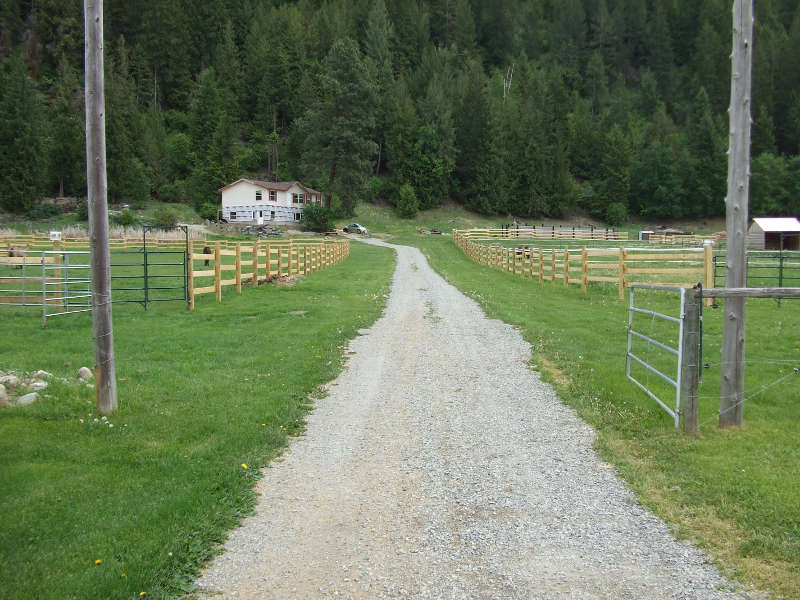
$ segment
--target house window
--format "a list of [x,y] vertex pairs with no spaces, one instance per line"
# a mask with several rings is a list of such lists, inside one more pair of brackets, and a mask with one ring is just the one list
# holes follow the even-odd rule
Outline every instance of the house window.
[[260,203],[262,200],[262,192],[261,190],[257,190],[255,193],[256,201],[258,203]]
[[292,200],[294,204],[303,204],[304,202],[304,194],[292,194]]
[[273,203],[277,201],[276,198],[276,191],[272,190],[270,190],[269,193],[269,201]]
[[297,212],[298,213],[294,213],[294,220],[296,221],[300,221],[301,219],[301,213]]
[[231,220],[235,220],[236,218],[236,213],[235,211],[231,211],[230,214],[229,219]]
[[275,211],[270,211],[270,219],[273,220],[275,219]]

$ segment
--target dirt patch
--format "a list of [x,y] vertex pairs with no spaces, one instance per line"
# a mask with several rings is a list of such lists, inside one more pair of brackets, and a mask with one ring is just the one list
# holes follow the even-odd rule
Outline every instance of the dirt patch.
[[263,282],[265,283],[272,284],[278,287],[289,287],[293,286],[300,281],[303,277],[296,275],[272,275]]
[[558,367],[550,360],[543,356],[539,356],[538,361],[544,369],[546,373],[550,375],[556,385],[563,387],[567,387],[570,385],[571,381],[567,374]]

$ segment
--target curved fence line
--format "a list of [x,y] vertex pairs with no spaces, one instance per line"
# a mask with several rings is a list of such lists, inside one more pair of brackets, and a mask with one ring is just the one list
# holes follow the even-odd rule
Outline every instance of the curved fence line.
[[[506,271],[527,279],[559,283],[565,287],[578,284],[586,294],[590,283],[612,284],[618,286],[620,299],[624,298],[624,288],[637,284],[650,285],[654,284],[689,288],[702,281],[705,287],[713,287],[713,255],[711,243],[699,249],[681,248],[676,250],[665,248],[590,248],[584,245],[579,248],[547,248],[518,245],[514,247],[505,246],[496,239],[482,237],[487,230],[453,230],[453,242],[471,258],[481,264]],[[601,236],[607,232],[595,231],[595,240],[609,239]],[[515,244],[527,238],[513,236]]]

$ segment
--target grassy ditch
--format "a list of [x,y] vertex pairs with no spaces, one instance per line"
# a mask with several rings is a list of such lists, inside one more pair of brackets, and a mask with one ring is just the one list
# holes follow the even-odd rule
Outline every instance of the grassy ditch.
[[[618,301],[616,288],[593,284],[585,296],[576,288],[566,290],[559,284],[533,282],[476,264],[456,248],[449,237],[400,234],[390,241],[420,246],[437,272],[483,306],[488,314],[516,326],[533,346],[534,362],[563,399],[598,430],[597,446],[604,457],[613,463],[644,502],[673,525],[677,533],[707,548],[731,574],[743,581],[787,598],[800,597],[800,456],[800,376],[792,370],[800,365],[800,304],[792,301],[749,300],[748,309],[745,426],[736,430],[717,430],[722,309],[705,309],[704,362],[708,364],[700,391],[701,436],[692,440],[674,429],[671,417],[625,378],[627,303]],[[643,299],[649,306],[674,315],[679,310],[677,296],[656,295]]]
[[[103,598],[162,597],[187,591],[199,565],[214,554],[216,545],[255,503],[253,487],[260,471],[303,427],[304,418],[320,385],[334,378],[342,368],[344,344],[380,315],[389,287],[395,255],[386,249],[354,244],[349,258],[337,266],[303,277],[291,286],[225,291],[221,305],[211,295],[197,298],[197,310],[190,314],[180,302],[155,305],[146,312],[136,305],[115,305],[114,322],[120,409],[104,423],[94,411],[94,390],[58,380],[45,390],[46,397],[31,406],[0,409],[0,504],[4,508],[0,533],[0,589],[16,598]],[[90,316],[73,315],[51,319],[43,331],[36,310],[7,307],[0,310],[0,368],[22,371],[46,370],[58,377],[73,378],[79,366],[93,364]]]

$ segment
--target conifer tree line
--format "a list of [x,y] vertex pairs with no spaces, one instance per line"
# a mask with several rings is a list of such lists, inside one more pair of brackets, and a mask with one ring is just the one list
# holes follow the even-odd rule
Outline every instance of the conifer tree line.
[[[632,215],[654,218],[708,217],[724,214],[731,37],[730,0],[298,0],[104,0],[109,201],[139,206],[149,198],[191,204],[208,217],[216,213],[220,187],[242,176],[301,181],[324,192],[348,214],[359,200],[388,199],[405,217],[452,200],[483,213],[533,218],[566,216],[577,208],[615,225]],[[78,0],[0,0],[0,206],[14,212],[32,211],[44,196],[85,196],[82,2]],[[800,215],[800,0],[757,0],[754,54],[751,214]]]

